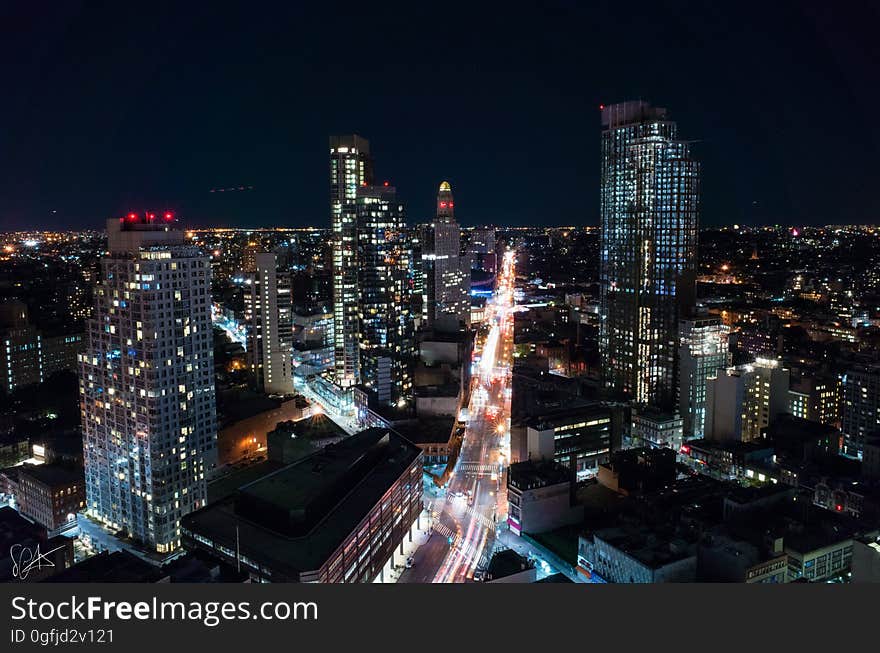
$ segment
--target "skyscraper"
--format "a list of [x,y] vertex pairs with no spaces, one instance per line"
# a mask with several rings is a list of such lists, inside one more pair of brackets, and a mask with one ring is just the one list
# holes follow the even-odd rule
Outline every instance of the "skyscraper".
[[700,166],[691,156],[689,143],[679,140],[676,123],[668,120],[665,111],[640,100],[602,107],[601,227],[600,270],[600,346],[607,387],[616,394],[626,396],[638,403],[673,408],[677,389],[676,355],[678,346],[678,321],[694,305],[696,252],[699,205]]
[[358,315],[356,219],[356,203],[358,188],[373,185],[373,173],[368,140],[353,134],[330,137],[330,200],[333,254],[334,352],[335,356],[334,379],[341,387],[351,386],[359,381],[358,357]]
[[414,353],[414,328],[411,310],[411,252],[404,229],[405,225],[403,206],[397,201],[395,188],[387,184],[383,186],[363,186],[358,189],[356,198],[357,294],[356,305],[359,317],[358,342],[360,353],[360,379],[364,386],[375,392],[378,400],[383,403],[395,403],[411,395],[412,383],[410,367]]
[[423,228],[420,240],[422,249],[421,255],[424,283],[423,317],[427,326],[433,326],[436,319],[442,315],[452,315],[462,323],[468,324],[470,316],[469,286],[470,282],[469,263],[465,266],[465,260],[460,255],[461,246],[460,229],[455,219],[454,200],[450,184],[446,180],[440,184],[437,199],[436,215],[433,222]]
[[705,427],[707,382],[729,366],[730,358],[727,343],[729,328],[721,322],[719,317],[709,315],[682,319],[680,323],[679,338],[679,412],[683,420],[683,434],[685,438],[703,437]]
[[206,474],[216,462],[216,424],[209,258],[184,241],[183,232],[174,228],[172,215],[166,213],[165,220],[132,214],[124,219],[108,221],[108,255],[101,260],[103,279],[96,290],[93,316],[89,322],[85,352],[80,355],[80,387],[88,515],[125,532],[161,553],[173,552],[180,544],[180,518],[206,504]]
[[256,375],[258,387],[266,393],[287,393],[293,390],[292,363],[293,338],[291,280],[289,271],[278,268],[277,254],[271,252],[261,252],[254,255],[254,272],[246,273],[245,312],[248,325],[248,342],[247,355],[249,364]]

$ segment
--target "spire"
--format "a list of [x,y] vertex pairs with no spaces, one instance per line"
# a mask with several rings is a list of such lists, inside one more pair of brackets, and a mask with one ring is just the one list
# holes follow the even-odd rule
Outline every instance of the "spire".
[[448,181],[444,181],[440,184],[437,199],[437,210],[436,217],[439,222],[454,222],[454,201],[450,183]]

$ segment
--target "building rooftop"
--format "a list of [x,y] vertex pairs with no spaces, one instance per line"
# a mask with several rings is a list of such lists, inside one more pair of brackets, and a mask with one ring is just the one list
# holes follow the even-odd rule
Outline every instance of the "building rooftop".
[[446,383],[448,384],[436,385],[427,385],[415,387],[415,393],[417,397],[457,397],[461,388],[458,383]]
[[83,484],[85,479],[83,469],[54,464],[34,465],[26,464],[20,467],[19,474],[28,476],[50,487],[54,487],[78,483]]
[[384,494],[422,454],[417,447],[390,429],[370,428],[240,488],[235,494],[184,517],[183,528],[232,549],[237,543],[242,554],[261,560],[272,560],[271,566],[293,576],[318,569]]
[[535,582],[539,583],[558,583],[567,584],[573,582],[568,577],[561,573],[557,573],[555,574],[549,575]]
[[[582,418],[588,421],[596,419],[610,418],[610,412],[607,407],[597,403],[591,403],[575,407],[566,407],[548,411],[544,413],[525,420],[524,425],[539,430],[543,430],[569,424],[578,419]],[[562,396],[562,400],[567,404],[570,398]]]
[[509,465],[508,474],[508,485],[522,490],[535,489],[543,487],[565,483],[570,483],[573,479],[571,469],[552,460],[529,460]]
[[416,444],[439,443],[447,443],[451,438],[456,420],[455,416],[440,416],[436,417],[421,417],[416,420],[396,423],[394,429],[411,442]]
[[490,560],[487,571],[487,580],[495,580],[509,576],[531,568],[534,566],[532,562],[512,549],[507,549],[495,553]]
[[680,538],[667,538],[659,536],[649,528],[613,527],[596,531],[595,536],[621,551],[653,570],[694,555],[694,545]]
[[346,432],[324,413],[318,413],[310,416],[304,419],[295,421],[290,420],[276,424],[275,431],[285,432],[289,434],[294,434],[297,438],[301,438],[309,440],[319,440],[343,438],[347,436]]
[[215,478],[208,482],[207,490],[209,503],[213,503],[231,495],[239,488],[280,469],[284,465],[276,460],[267,459],[256,463],[239,468]]

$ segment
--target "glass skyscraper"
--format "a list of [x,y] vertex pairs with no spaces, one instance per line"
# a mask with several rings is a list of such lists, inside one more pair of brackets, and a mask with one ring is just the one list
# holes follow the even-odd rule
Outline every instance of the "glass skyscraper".
[[691,156],[689,143],[679,140],[676,123],[668,119],[665,111],[640,100],[602,107],[601,223],[600,274],[600,343],[606,386],[613,393],[638,403],[673,409],[677,394],[677,358],[679,317],[689,313],[695,301],[695,274],[700,182],[700,165]]
[[360,382],[375,393],[378,401],[387,404],[395,403],[410,396],[412,392],[411,368],[414,351],[414,325],[412,311],[411,259],[412,253],[406,233],[403,206],[397,201],[395,187],[385,186],[363,186],[358,189],[356,200],[357,274],[358,296],[355,304],[359,318],[358,341],[360,356]]
[[358,295],[357,226],[356,204],[358,188],[373,185],[373,169],[368,140],[354,134],[330,137],[330,201],[333,248],[333,299],[334,321],[334,379],[338,385],[345,387],[358,383],[360,378],[358,344]]

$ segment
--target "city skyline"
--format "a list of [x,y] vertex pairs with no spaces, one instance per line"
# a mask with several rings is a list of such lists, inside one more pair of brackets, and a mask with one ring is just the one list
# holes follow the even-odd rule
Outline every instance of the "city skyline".
[[[328,17],[321,8],[266,18],[242,9],[170,22],[160,13],[140,15],[126,8],[95,10],[74,6],[41,24],[27,7],[12,8],[5,24],[16,27],[2,42],[4,60],[18,64],[8,77],[13,91],[0,111],[5,123],[14,126],[0,137],[8,172],[0,182],[0,217],[8,228],[99,228],[106,217],[146,207],[172,208],[191,226],[302,226],[323,224],[322,176],[312,163],[321,154],[327,134],[357,131],[381,146],[377,179],[397,185],[414,224],[432,216],[431,195],[437,179],[450,179],[465,210],[458,216],[461,224],[598,224],[598,212],[580,198],[598,195],[598,106],[640,97],[675,108],[678,120],[703,139],[696,147],[705,167],[706,204],[703,225],[876,223],[880,208],[869,188],[880,136],[867,108],[876,104],[864,52],[877,48],[861,27],[875,22],[877,12],[865,6],[847,16],[831,14],[817,3],[784,3],[752,13],[749,6],[677,8],[671,3],[624,15],[607,6],[587,9],[560,4],[528,19],[480,7],[437,30],[428,9]],[[352,78],[353,97],[364,97],[364,85],[370,83],[369,101],[350,103],[331,81],[347,67],[341,55],[326,51],[316,26],[326,22],[342,33],[361,23],[394,38],[374,40],[371,63],[399,82],[385,89],[371,84],[372,74]],[[600,25],[623,20],[637,45],[631,56],[605,61],[615,35]],[[859,139],[804,139],[814,126],[834,120],[841,110]],[[534,188],[577,189],[571,193],[496,193],[512,180],[525,180]],[[642,64],[645,54],[675,63],[662,73]],[[155,45],[125,40],[125,33],[158,33]],[[212,44],[234,32],[229,46],[219,50]],[[402,46],[411,54],[404,63],[392,55]],[[846,186],[845,197],[823,191]],[[283,90],[272,80],[290,79]],[[114,22],[111,39],[101,37]],[[66,112],[55,112],[63,98]]]
[[[844,19],[806,3],[749,14],[747,7],[652,4],[643,10],[558,1],[530,12],[439,6],[334,13],[323,8],[214,10],[208,18],[188,6],[160,33],[134,9],[69,5],[45,22],[23,65],[47,71],[58,52],[81,53],[44,78],[64,106],[45,121],[40,75],[31,71],[32,95],[15,95],[0,111],[13,127],[0,135],[0,151],[21,163],[0,179],[0,208],[44,207],[66,231],[0,231],[0,536],[0,581],[218,584],[311,583],[447,584],[880,583],[880,225],[853,224],[853,211],[880,211],[873,189],[873,130],[856,111],[829,137],[830,100],[806,105],[840,81],[820,53]],[[103,230],[57,204],[59,198],[76,206],[106,205]],[[126,35],[134,22],[152,39]],[[846,79],[869,79],[864,63]],[[34,27],[17,8],[22,35]],[[224,227],[224,219],[262,227]]]

